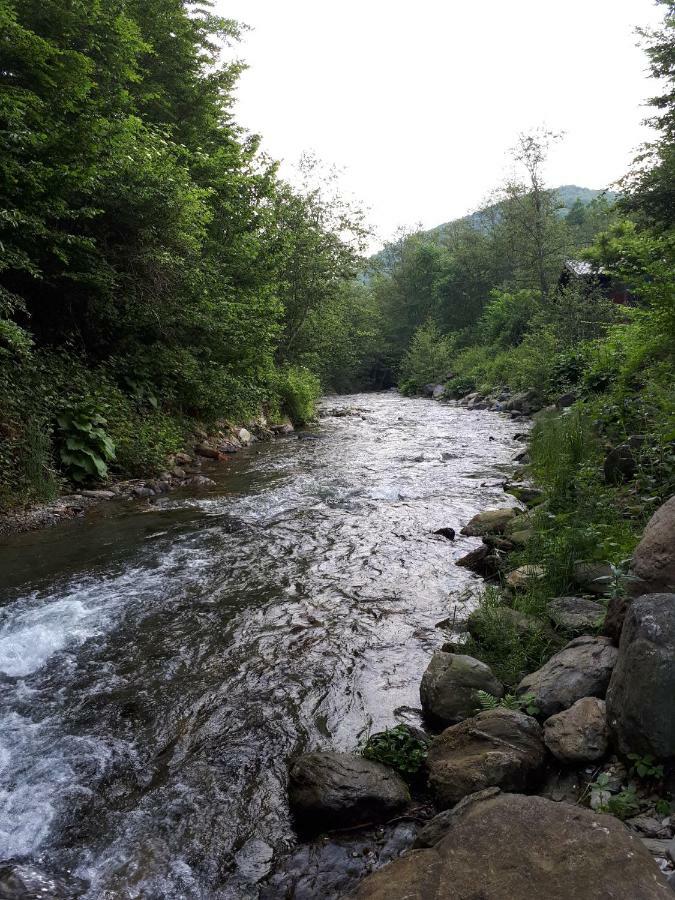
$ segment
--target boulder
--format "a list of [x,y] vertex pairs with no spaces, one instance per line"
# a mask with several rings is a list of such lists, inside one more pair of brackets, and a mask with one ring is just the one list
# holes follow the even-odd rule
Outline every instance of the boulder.
[[632,566],[632,574],[639,579],[634,594],[658,592],[675,592],[675,494],[653,514],[633,555]]
[[617,657],[618,652],[608,637],[584,635],[574,639],[539,669],[523,678],[516,690],[517,695],[533,694],[535,704],[545,717],[551,716],[572,706],[576,701],[585,697],[595,697],[604,698]]
[[581,589],[583,593],[591,593],[600,596],[605,595],[609,593],[613,576],[613,572],[611,567],[608,563],[590,562],[582,562],[574,563],[573,572],[573,580],[576,586]]
[[618,819],[567,803],[516,794],[502,794],[468,806],[443,838],[433,848],[412,851],[362,880],[355,894],[356,900],[524,900],[668,900],[670,893],[666,879],[638,837],[632,835]]
[[497,572],[499,568],[499,559],[489,546],[483,544],[456,560],[455,564],[461,567],[467,568],[483,577],[488,578],[493,577]]
[[174,455],[174,460],[176,465],[181,466],[189,465],[192,461],[192,457],[186,453],[180,452]]
[[456,534],[453,528],[448,526],[444,526],[434,531],[433,533],[440,536],[445,538],[450,541],[454,541]]
[[505,408],[510,411],[520,412],[526,415],[530,415],[535,412],[541,409],[541,403],[538,398],[537,392],[533,390],[529,390],[515,395],[505,403]]
[[542,502],[545,496],[543,490],[531,485],[507,482],[504,486],[505,492],[513,496],[527,506],[532,507]]
[[445,393],[445,386],[442,384],[438,384],[433,387],[432,394],[432,399],[440,399],[444,397]]
[[623,595],[618,595],[609,599],[605,616],[600,633],[610,638],[615,645],[619,645],[622,630],[626,614],[631,602],[631,598]]
[[518,548],[524,548],[534,535],[534,531],[531,529],[523,529],[509,532],[508,539]]
[[480,707],[476,692],[482,690],[497,697],[503,696],[503,687],[486,664],[467,655],[456,654],[437,651],[433,656],[422,678],[420,689],[420,698],[423,710],[430,719],[445,726],[473,716]]
[[469,806],[501,794],[500,788],[492,787],[466,796],[451,809],[442,811],[433,817],[418,833],[413,844],[413,850],[435,846],[448,832],[456,823]]
[[660,593],[646,595],[633,601],[627,613],[622,634],[616,667],[612,675],[607,696],[607,709],[609,723],[622,753],[634,752],[663,759],[675,758],[675,594]]
[[592,697],[586,697],[576,702],[568,709],[554,715],[544,722],[544,741],[549,750],[561,763],[580,764],[600,760],[607,753],[609,734],[606,715],[605,701]]
[[588,633],[601,625],[605,617],[606,609],[601,603],[580,597],[570,596],[564,596],[552,599],[547,606],[548,615],[555,626],[566,631],[578,634]]
[[379,763],[346,753],[326,752],[315,752],[301,755],[292,763],[289,774],[289,803],[299,825],[304,829],[321,831],[385,819],[401,811],[410,802],[410,796],[406,785],[393,770]]
[[482,536],[486,534],[503,533],[507,525],[515,519],[520,513],[519,509],[511,507],[496,509],[489,509],[477,514],[461,529],[461,533],[468,536]]
[[243,446],[249,446],[254,440],[253,436],[246,428],[242,427],[236,433],[237,438]]
[[203,442],[196,445],[194,449],[196,454],[202,457],[216,460],[220,459],[220,451],[216,448],[204,442]]
[[441,809],[449,809],[466,796],[489,787],[498,787],[506,791],[523,791],[534,787],[543,770],[545,755],[542,730],[535,719],[521,712],[501,708],[485,711],[445,730],[432,742],[427,759],[430,787],[437,806]]
[[505,580],[506,585],[515,591],[522,590],[526,590],[532,582],[535,582],[544,578],[546,573],[544,567],[536,565],[524,565],[517,568],[506,575]]

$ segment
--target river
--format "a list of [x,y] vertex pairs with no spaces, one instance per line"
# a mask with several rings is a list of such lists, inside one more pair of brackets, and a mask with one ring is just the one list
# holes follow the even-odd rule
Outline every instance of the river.
[[[453,561],[477,543],[461,536],[453,543],[432,533],[443,525],[458,528],[480,509],[512,502],[499,485],[517,449],[514,423],[496,413],[451,408],[435,402],[385,393],[325,399],[324,410],[356,408],[357,415],[325,416],[314,430],[242,451],[232,461],[208,471],[217,484],[207,492],[164,495],[150,503],[103,503],[82,518],[39,532],[7,539],[0,549],[0,860],[17,860],[81,880],[59,887],[61,895],[94,898],[336,898],[371,862],[348,863],[362,853],[347,843],[323,841],[315,848],[297,847],[286,801],[287,759],[303,749],[355,750],[371,733],[402,721],[419,722],[419,680],[431,654],[444,639],[436,624],[450,616],[481,583]],[[378,831],[370,858],[387,859],[406,838],[404,822],[398,830]]]

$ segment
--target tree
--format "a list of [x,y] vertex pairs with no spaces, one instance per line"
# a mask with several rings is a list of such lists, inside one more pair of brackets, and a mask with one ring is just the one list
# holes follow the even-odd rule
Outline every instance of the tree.
[[522,176],[516,171],[497,192],[498,216],[494,231],[498,249],[510,263],[512,287],[519,288],[537,287],[546,296],[568,250],[569,242],[567,230],[558,213],[560,206],[554,191],[546,188],[544,178],[544,167],[551,144],[560,139],[560,135],[546,130],[530,134],[521,134],[511,154],[516,167],[522,169]]

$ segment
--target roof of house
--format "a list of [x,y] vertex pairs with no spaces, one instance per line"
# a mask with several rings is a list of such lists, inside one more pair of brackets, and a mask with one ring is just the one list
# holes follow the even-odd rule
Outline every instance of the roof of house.
[[580,277],[591,276],[600,273],[604,270],[595,268],[592,263],[587,261],[572,259],[565,260],[565,268],[567,269],[573,274]]

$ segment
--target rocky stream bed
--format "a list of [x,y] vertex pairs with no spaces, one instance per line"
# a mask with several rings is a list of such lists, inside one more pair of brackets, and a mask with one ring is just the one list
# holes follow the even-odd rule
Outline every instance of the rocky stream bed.
[[[241,449],[172,475],[171,490],[121,491],[45,531],[8,536],[0,546],[0,898],[218,898],[258,900],[364,898],[463,898],[484,897],[667,898],[673,831],[670,815],[645,813],[629,829],[617,819],[574,804],[601,762],[618,783],[627,775],[609,745],[641,729],[668,744],[673,712],[658,715],[664,698],[631,706],[631,673],[637,669],[667,692],[672,664],[670,593],[635,603],[627,612],[624,643],[593,628],[602,598],[561,598],[551,608],[551,628],[566,635],[547,670],[531,674],[520,692],[537,697],[538,720],[522,710],[499,708],[475,714],[477,688],[499,698],[504,691],[487,667],[456,647],[498,546],[516,542],[519,500],[503,490],[523,454],[524,412],[470,398],[467,409],[390,393],[326,399],[318,427]],[[409,788],[393,771],[358,755],[368,736],[400,723],[429,734],[428,783]],[[660,622],[661,647],[648,623]]]

